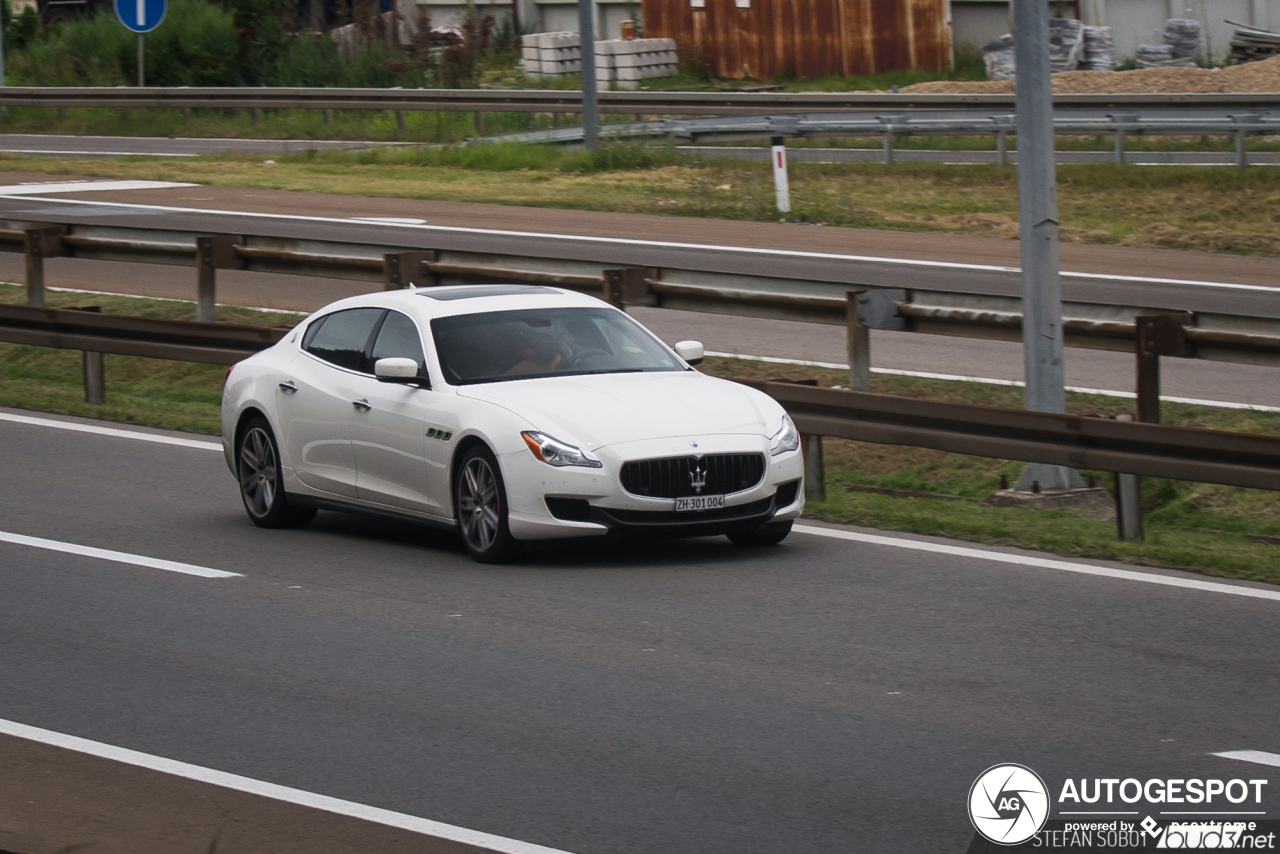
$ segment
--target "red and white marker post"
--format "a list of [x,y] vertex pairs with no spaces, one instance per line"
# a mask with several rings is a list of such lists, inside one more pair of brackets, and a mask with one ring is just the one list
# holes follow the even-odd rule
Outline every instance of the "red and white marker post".
[[771,156],[775,183],[776,205],[779,212],[786,213],[791,209],[785,142],[783,136],[773,136],[772,141]]

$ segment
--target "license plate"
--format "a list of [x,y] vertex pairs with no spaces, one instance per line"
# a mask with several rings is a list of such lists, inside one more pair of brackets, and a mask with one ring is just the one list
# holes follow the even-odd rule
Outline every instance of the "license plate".
[[702,511],[725,508],[725,495],[707,495],[705,496],[679,497],[675,499],[675,512]]

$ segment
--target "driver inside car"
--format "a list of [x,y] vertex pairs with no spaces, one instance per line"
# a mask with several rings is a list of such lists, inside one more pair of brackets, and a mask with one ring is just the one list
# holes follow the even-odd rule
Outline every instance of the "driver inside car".
[[552,326],[542,327],[528,327],[520,331],[516,348],[519,360],[506,371],[510,374],[533,373],[543,373],[553,371],[560,365],[564,357],[559,342],[559,337]]

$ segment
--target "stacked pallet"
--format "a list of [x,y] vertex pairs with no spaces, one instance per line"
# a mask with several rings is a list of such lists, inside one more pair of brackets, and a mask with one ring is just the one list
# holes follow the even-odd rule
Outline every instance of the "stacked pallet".
[[522,36],[522,55],[525,72],[530,76],[539,77],[563,77],[579,73],[581,69],[581,59],[578,33],[572,32],[550,32]]
[[1264,60],[1280,55],[1280,35],[1264,30],[1251,28],[1242,28],[1235,31],[1231,44],[1231,57],[1239,62],[1248,62]]
[[[595,62],[597,83],[606,88],[637,89],[641,80],[675,76],[677,72],[676,44],[673,38],[595,41]],[[581,57],[578,33],[558,32],[522,36],[522,53],[525,72],[530,76],[555,78],[581,73]]]

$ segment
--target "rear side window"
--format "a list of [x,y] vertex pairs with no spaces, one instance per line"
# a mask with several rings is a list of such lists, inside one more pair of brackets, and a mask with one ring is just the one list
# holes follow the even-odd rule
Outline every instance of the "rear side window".
[[304,348],[310,353],[338,367],[367,372],[364,362],[364,354],[374,328],[384,311],[379,308],[361,308],[337,312],[326,316],[313,335],[309,328]]
[[372,362],[385,358],[411,358],[417,363],[419,375],[425,376],[425,360],[421,337],[417,327],[409,317],[398,312],[389,312],[378,333],[372,353]]

